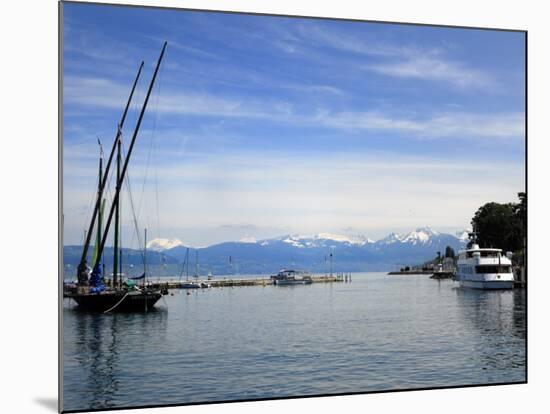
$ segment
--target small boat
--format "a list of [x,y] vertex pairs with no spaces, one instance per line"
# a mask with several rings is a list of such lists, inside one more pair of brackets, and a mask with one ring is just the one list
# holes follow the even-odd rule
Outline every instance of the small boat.
[[510,289],[514,287],[514,279],[511,260],[512,252],[502,255],[502,249],[492,248],[480,248],[478,244],[473,244],[471,248],[459,252],[459,258],[457,264],[457,271],[454,279],[459,282],[461,287],[480,289]]
[[298,271],[290,269],[281,270],[277,275],[270,276],[276,286],[277,285],[281,286],[285,285],[303,285],[312,283],[312,278],[310,273],[302,271]]
[[191,282],[183,282],[180,284],[180,288],[185,289],[197,289],[201,288],[201,285],[198,283],[194,281],[189,281]]
[[182,269],[180,275],[180,281],[183,275],[184,269],[186,270],[186,279],[184,282],[180,282],[180,288],[185,289],[197,289],[201,288],[200,284],[196,281],[190,281],[189,278],[189,248],[187,248],[186,253],[185,259],[182,265]]
[[438,264],[437,268],[436,269],[430,277],[432,279],[439,279],[437,280],[444,279],[452,279],[454,276],[454,271],[449,269],[444,269],[442,264]]
[[186,279],[184,282],[180,282],[180,288],[185,289],[195,289],[208,288],[212,286],[208,283],[203,281],[199,281],[198,270],[198,252],[196,252],[196,272],[194,276],[193,275],[194,280],[190,281],[189,278],[189,248],[187,248],[185,259],[182,265],[182,270],[180,275],[180,279],[182,278],[184,269],[186,269]]

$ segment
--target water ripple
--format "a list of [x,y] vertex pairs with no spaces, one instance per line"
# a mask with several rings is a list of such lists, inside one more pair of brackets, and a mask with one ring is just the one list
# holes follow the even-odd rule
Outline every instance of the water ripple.
[[64,403],[67,410],[197,402],[400,389],[505,382],[521,382],[525,380],[525,299],[523,291],[484,292],[456,289],[451,281],[436,282],[424,276],[391,277],[381,274],[355,274],[351,284],[319,284],[291,289],[280,287],[247,287],[231,289],[214,289],[165,297],[168,308],[144,314],[120,314],[98,315],[83,313],[67,307],[64,311]]

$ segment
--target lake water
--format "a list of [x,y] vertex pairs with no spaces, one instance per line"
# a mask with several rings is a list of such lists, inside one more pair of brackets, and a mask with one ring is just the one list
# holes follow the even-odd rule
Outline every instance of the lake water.
[[65,299],[64,313],[64,410],[72,410],[278,397],[510,382],[526,381],[525,340],[526,336],[525,291],[478,291],[458,288],[454,282],[430,280],[427,275],[388,276],[384,273],[353,274],[353,283],[317,283],[305,286],[282,286],[219,288],[174,292],[158,302],[156,310],[145,314],[93,314],[76,311]]

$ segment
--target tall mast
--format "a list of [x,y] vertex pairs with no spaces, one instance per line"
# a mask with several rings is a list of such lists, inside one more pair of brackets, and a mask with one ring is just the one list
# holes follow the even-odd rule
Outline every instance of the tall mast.
[[198,250],[196,250],[196,255],[194,256],[196,256],[195,260],[196,264],[195,262],[196,267],[195,272],[195,276],[197,279],[199,275],[198,272]]
[[118,202],[122,182],[123,182],[128,165],[139,130],[154,84],[166,48],[167,42],[165,42],[160,55],[151,81],[147,93],[144,103],[137,122],[127,154],[125,158],[122,170],[116,187],[116,191],[114,196],[113,203],[111,206],[105,229],[98,253],[98,258],[94,264],[94,269],[97,265],[102,255],[104,248],[108,231],[110,227],[114,212],[114,208]]
[[186,280],[189,281],[189,248],[187,248],[186,253]]
[[147,230],[145,227],[144,232],[144,286],[146,285],[147,271]]
[[[101,199],[102,195],[102,191],[101,184],[103,173],[103,152],[100,144],[100,149],[99,172],[99,180],[98,195]],[[99,248],[102,236],[101,232],[102,230],[102,220],[103,212],[101,208],[99,210],[97,228],[97,247]]]
[[[117,275],[118,271],[119,247],[119,230],[120,222],[119,224],[120,216],[119,210],[120,206],[120,198],[115,207],[114,241],[113,252],[113,286],[116,287],[118,279]],[[119,137],[117,144],[117,172],[116,170],[117,186],[120,178],[121,149],[121,141]]]
[[105,170],[105,174],[100,178],[100,182],[98,190],[98,195],[92,215],[88,231],[86,237],[80,261],[77,272],[79,282],[85,282],[86,276],[86,259],[96,218],[101,207],[101,202],[103,191],[107,182],[109,172],[117,141],[120,137],[121,133],[132,98],[144,64],[142,60],[135,79],[128,99],[120,121],[117,128],[117,134],[112,147]]
[[[119,285],[121,285],[122,279],[122,227],[122,223],[120,223],[119,236],[119,253],[118,258],[119,264],[118,279]],[[119,217],[120,215],[120,199],[119,201]]]
[[[94,246],[93,254],[92,256],[95,261],[101,240],[102,218],[102,209],[100,208],[98,215],[98,223],[97,227],[96,240]],[[100,152],[98,170],[98,185],[97,194],[99,200],[101,196],[101,182],[103,174],[102,172],[103,158],[103,153],[100,142],[98,139],[98,143],[100,148]],[[85,233],[86,236],[86,230]]]

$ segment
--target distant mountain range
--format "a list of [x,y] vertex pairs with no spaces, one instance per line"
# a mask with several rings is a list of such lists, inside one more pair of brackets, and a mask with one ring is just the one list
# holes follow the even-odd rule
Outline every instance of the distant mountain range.
[[[233,242],[226,242],[196,249],[189,247],[189,274],[196,273],[196,254],[199,262],[199,273],[203,274],[211,272],[215,275],[248,274],[271,274],[283,268],[298,268],[320,273],[329,272],[331,252],[334,272],[369,271],[388,271],[406,265],[419,264],[436,256],[438,250],[444,254],[447,245],[457,251],[465,246],[468,240],[468,231],[455,234],[442,233],[425,226],[404,234],[393,233],[375,242],[361,235],[353,236],[346,236],[324,233],[311,236],[297,235],[287,235],[270,239],[259,240],[249,239]],[[148,244],[147,263],[163,267],[165,272],[180,272],[188,249],[179,239],[153,239]],[[65,246],[65,264],[78,265],[81,246]],[[127,264],[138,265],[142,263],[142,252],[124,248],[123,261]],[[112,249],[106,249],[105,257],[107,268],[112,261]]]

